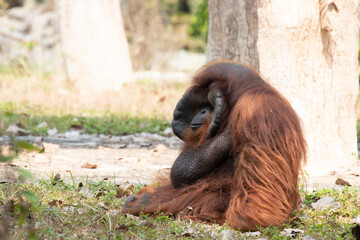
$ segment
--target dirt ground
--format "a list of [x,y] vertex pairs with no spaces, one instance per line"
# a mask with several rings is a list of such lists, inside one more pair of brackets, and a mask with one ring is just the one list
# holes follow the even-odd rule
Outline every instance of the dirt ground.
[[[0,175],[0,179],[9,179],[12,173],[11,168],[19,167],[30,170],[37,179],[49,179],[51,175],[60,174],[65,181],[71,181],[72,175],[76,181],[94,181],[105,178],[113,179],[119,184],[124,182],[137,183],[151,183],[161,171],[166,174],[179,153],[179,149],[172,149],[164,145],[160,144],[151,148],[132,148],[114,149],[105,147],[91,148],[62,148],[59,144],[44,143],[45,149],[45,153],[21,153],[19,157],[9,164],[2,164]],[[308,190],[325,187],[342,187],[335,183],[339,177],[352,185],[360,187],[360,167],[355,167],[351,169],[346,169],[340,168],[325,174],[302,177],[302,183],[304,183]],[[96,168],[92,169],[82,167],[85,163],[92,164],[96,164]]]
[[[84,181],[86,180],[93,181],[106,178],[111,179],[115,179],[116,183],[130,182],[133,183],[150,183],[159,174],[160,170],[165,171],[170,168],[175,159],[179,151],[172,149],[167,149],[162,145],[154,149],[141,148],[133,149],[116,149],[101,147],[95,149],[73,148],[62,148],[56,144],[45,144],[45,153],[21,153],[20,156],[9,164],[4,164],[1,173],[1,178],[7,178],[5,175],[11,173],[10,168],[19,167],[30,170],[37,179],[49,179],[51,175],[60,174],[63,179],[71,181],[71,174],[77,181]],[[91,165],[96,165],[94,169],[82,167],[87,163]]]

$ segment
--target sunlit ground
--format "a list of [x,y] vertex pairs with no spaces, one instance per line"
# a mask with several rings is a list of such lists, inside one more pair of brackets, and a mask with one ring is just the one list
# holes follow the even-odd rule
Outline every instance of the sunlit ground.
[[157,81],[149,79],[142,79],[129,83],[125,83],[119,91],[112,90],[104,92],[98,92],[95,90],[90,90],[85,87],[81,89],[76,89],[69,83],[55,75],[45,76],[36,73],[24,74],[0,73],[0,107],[3,111],[5,107],[13,111],[25,113],[40,113],[48,115],[66,115],[64,114],[100,116],[114,114],[148,117],[171,120],[172,116],[172,112],[177,102],[190,84],[190,81],[185,82],[173,81],[172,79]]

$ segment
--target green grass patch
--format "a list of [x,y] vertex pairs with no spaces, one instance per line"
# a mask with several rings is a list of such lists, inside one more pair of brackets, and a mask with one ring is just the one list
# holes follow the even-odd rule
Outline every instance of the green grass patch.
[[[0,108],[0,134],[5,134],[6,129],[11,125],[14,124],[26,130],[31,134],[36,135],[47,135],[48,129],[56,128],[59,133],[69,131],[72,127],[83,131],[88,134],[100,134],[117,135],[132,134],[141,132],[158,133],[169,127],[169,121],[162,119],[158,119],[154,117],[148,117],[139,115],[133,116],[121,113],[117,114],[106,114],[102,116],[90,116],[68,114],[62,115],[49,115],[40,110],[37,111],[33,109],[19,109],[11,104],[3,105]],[[41,126],[40,123],[46,123],[46,126]]]
[[[299,217],[286,223],[280,227],[270,227],[263,229],[259,229],[260,236],[253,236],[233,229],[227,226],[212,225],[190,221],[177,219],[170,216],[158,216],[142,215],[138,217],[124,215],[119,211],[126,197],[117,195],[117,187],[112,180],[100,180],[89,184],[84,178],[79,189],[79,182],[64,183],[60,180],[55,181],[53,176],[48,180],[43,180],[33,183],[0,184],[0,206],[11,200],[15,201],[13,209],[7,213],[0,211],[0,216],[7,215],[9,230],[11,239],[143,239],[221,239],[221,231],[230,230],[234,235],[236,239],[256,239],[260,237],[270,239],[302,239],[305,235],[317,239],[352,239],[351,232],[352,220],[359,216],[360,190],[354,187],[347,187],[336,189],[323,189],[312,192],[302,192],[301,194],[304,200]],[[340,208],[317,211],[310,207],[312,203],[325,196],[333,197],[340,204]],[[293,228],[305,231],[292,238],[282,234],[285,228]],[[132,188],[133,194],[141,188],[141,184]],[[85,187],[86,191],[82,191]]]

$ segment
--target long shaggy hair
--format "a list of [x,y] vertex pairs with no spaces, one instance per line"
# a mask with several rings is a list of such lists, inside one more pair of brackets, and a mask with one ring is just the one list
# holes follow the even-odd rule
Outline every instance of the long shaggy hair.
[[[194,75],[192,89],[197,88],[202,89],[206,88],[210,91],[217,88],[226,96],[227,106],[219,133],[229,127],[232,140],[231,161],[227,161],[210,174],[193,184],[174,189],[169,180],[163,180],[156,186],[144,187],[138,194],[141,205],[135,204],[126,207],[123,212],[135,214],[143,213],[147,214],[162,212],[166,215],[173,215],[183,218],[214,222],[221,224],[226,222],[233,227],[242,230],[256,230],[258,226],[266,227],[271,225],[278,226],[284,223],[298,206],[300,199],[297,187],[299,173],[302,161],[306,162],[306,145],[298,116],[289,103],[279,92],[268,84],[254,71],[234,62],[226,61],[218,61],[207,64]],[[210,124],[206,124],[201,131],[201,135],[193,137],[189,131],[185,140],[184,148],[190,148],[211,140],[204,137]]]

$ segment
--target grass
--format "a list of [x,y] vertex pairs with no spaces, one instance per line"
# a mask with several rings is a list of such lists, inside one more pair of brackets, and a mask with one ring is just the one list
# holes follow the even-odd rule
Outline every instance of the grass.
[[[13,124],[25,129],[30,133],[36,135],[47,135],[47,129],[56,128],[59,133],[69,131],[71,127],[79,128],[90,134],[101,134],[120,135],[141,132],[159,132],[167,128],[172,117],[172,112],[176,104],[189,84],[175,81],[154,81],[146,79],[124,84],[119,91],[112,90],[100,92],[85,88],[81,89],[74,88],[68,83],[59,80],[53,75],[42,75],[34,73],[17,72],[0,69],[0,120],[0,134],[4,134],[6,129]],[[39,127],[38,125],[45,122],[47,125]]]
[[[6,130],[10,125],[15,124],[23,128],[33,135],[47,135],[47,130],[55,128],[61,133],[68,131],[72,128],[80,129],[84,131],[84,133],[91,134],[121,135],[138,133],[139,132],[144,132],[155,133],[160,132],[169,127],[169,123],[167,120],[150,117],[133,116],[117,114],[113,114],[101,117],[88,117],[75,115],[51,116],[44,114],[33,114],[19,113],[15,111],[4,110],[0,112],[0,134],[6,134]],[[41,126],[40,123],[46,123],[46,126]],[[10,105],[5,105],[5,110],[8,106]]]
[[[44,180],[34,183],[0,184],[0,206],[10,200],[14,200],[14,209],[6,213],[0,211],[0,216],[7,216],[10,235],[10,239],[142,239],[221,239],[221,232],[227,229],[231,231],[237,239],[256,239],[257,237],[235,230],[227,226],[212,225],[184,220],[180,220],[172,217],[160,215],[155,217],[148,215],[143,215],[139,217],[129,216],[120,213],[121,206],[126,196],[118,196],[117,187],[111,180],[100,180],[94,183],[89,183],[84,180],[80,189],[77,182],[65,183],[60,180],[55,181],[51,176],[49,180]],[[299,239],[307,235],[317,239],[351,239],[352,219],[359,217],[360,189],[353,187],[345,187],[338,189],[323,189],[313,192],[301,192],[304,202],[299,217],[286,223],[280,227],[270,227],[263,229],[259,229],[260,237],[266,237],[270,239],[294,239],[281,234],[284,228],[293,228],[305,231],[294,238]],[[311,208],[311,203],[325,196],[330,196],[340,203],[340,208],[317,211]],[[137,192],[142,186],[138,185],[132,188],[132,192]]]
[[[80,183],[73,180],[70,184],[50,176],[48,180],[34,181],[23,169],[19,174],[28,180],[15,183],[0,183],[0,239],[2,229],[9,229],[10,239],[213,239],[221,239],[223,231],[231,231],[237,239],[255,239],[259,238],[278,239],[295,239],[281,234],[285,228],[293,228],[305,231],[294,238],[299,239],[305,236],[310,236],[316,239],[351,239],[352,220],[360,216],[360,189],[355,187],[346,187],[335,189],[323,189],[312,192],[301,191],[303,203],[299,217],[279,227],[270,227],[259,230],[260,236],[253,236],[233,229],[228,226],[213,225],[183,220],[161,215],[157,216],[143,215],[139,217],[127,216],[120,212],[122,204],[126,197],[119,195],[118,187],[110,180],[100,180],[92,184],[85,179]],[[120,91],[96,92],[84,89],[75,89],[51,76],[45,76],[32,73],[25,74],[0,70],[0,136],[10,124],[15,124],[36,135],[46,135],[48,129],[55,128],[62,133],[73,127],[79,128],[90,134],[104,134],[119,135],[140,132],[158,132],[167,128],[175,105],[187,87],[188,83],[165,81],[160,82],[147,79],[124,85]],[[340,203],[340,208],[317,211],[310,207],[312,203],[325,196],[330,196]],[[132,186],[132,192],[136,193],[142,186]],[[5,208],[13,201],[13,207],[9,209]],[[47,126],[39,127],[45,121]]]

